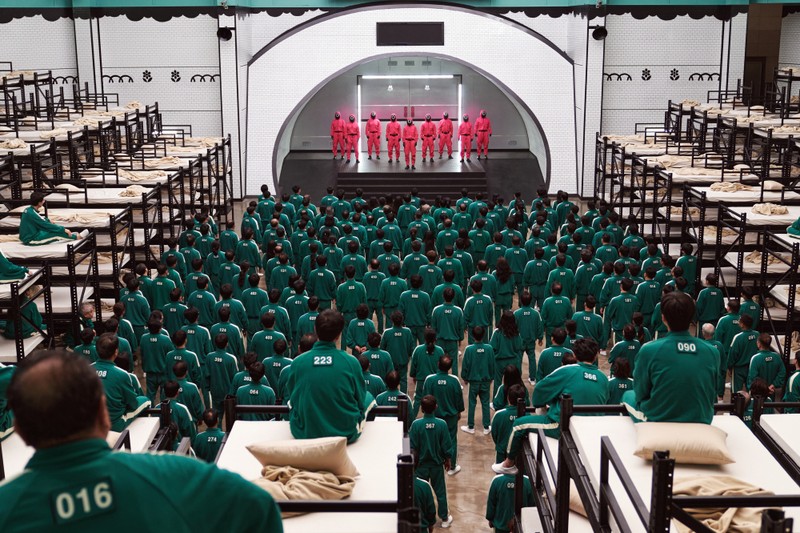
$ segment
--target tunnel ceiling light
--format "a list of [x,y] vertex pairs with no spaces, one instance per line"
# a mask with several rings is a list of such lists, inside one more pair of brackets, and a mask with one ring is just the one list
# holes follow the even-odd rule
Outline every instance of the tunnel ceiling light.
[[449,74],[451,75],[363,75],[362,79],[372,80],[391,79],[453,79],[455,75]]
[[387,91],[392,92],[393,90],[393,86],[390,84],[387,89]]

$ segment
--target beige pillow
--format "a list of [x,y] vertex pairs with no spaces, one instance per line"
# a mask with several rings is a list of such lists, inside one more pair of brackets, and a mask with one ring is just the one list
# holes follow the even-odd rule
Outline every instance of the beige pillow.
[[345,437],[324,437],[326,438],[273,441],[258,443],[247,446],[248,451],[264,466],[291,466],[302,470],[331,472],[336,475],[342,476],[357,477],[359,473],[347,454],[347,443]]
[[783,185],[777,181],[771,180],[765,180],[763,183],[763,190],[768,191],[780,191],[783,189]]
[[670,457],[680,464],[692,464],[715,465],[727,464],[735,462],[728,451],[726,443],[727,433],[716,427],[706,424],[694,423],[645,422],[636,424],[637,438],[637,445],[634,455],[650,461],[655,451],[669,451]]
[[65,191],[75,193],[82,193],[84,190],[76,186],[69,184],[63,184],[63,183],[56,186],[55,189],[61,191]]

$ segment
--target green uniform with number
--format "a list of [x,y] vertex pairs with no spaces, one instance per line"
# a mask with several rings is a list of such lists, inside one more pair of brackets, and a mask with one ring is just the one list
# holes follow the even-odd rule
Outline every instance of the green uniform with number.
[[387,351],[378,348],[376,349],[369,349],[362,354],[370,360],[370,371],[374,374],[384,379],[389,372],[394,370],[394,365],[390,353]]
[[532,307],[524,307],[524,306],[514,311],[514,316],[518,326],[523,345],[523,352],[527,354],[529,365],[529,377],[532,381],[535,374],[535,354],[536,342],[542,342],[544,335],[544,327],[539,312]]
[[225,433],[216,426],[198,434],[195,438],[192,447],[197,457],[208,463],[214,463],[225,436]]
[[509,365],[515,365],[521,372],[522,364],[523,345],[521,336],[518,334],[508,338],[500,329],[495,329],[490,339],[490,343],[494,351],[495,359],[494,390],[497,390],[502,383],[504,369]]
[[356,346],[365,347],[368,345],[367,341],[370,334],[375,331],[375,325],[371,320],[354,318],[347,325],[345,333],[342,337],[342,350],[346,347],[354,350]]
[[437,333],[437,344],[442,347],[445,353],[451,357],[453,361],[453,373],[457,375],[458,371],[458,366],[459,344],[464,336],[465,323],[462,309],[451,303],[444,303],[433,309],[430,325]]
[[226,351],[234,356],[239,360],[241,360],[244,354],[244,347],[241,330],[236,324],[229,322],[220,322],[213,325],[210,329],[210,334],[212,339],[216,338],[220,333],[224,333],[228,339],[228,343],[226,347]]
[[[510,438],[514,422],[517,417],[517,406],[508,405],[505,407],[496,411],[491,423],[491,435],[495,446],[496,456],[495,463],[503,462],[506,458],[509,439]],[[526,393],[526,406],[528,405],[529,399]]]
[[317,341],[312,349],[300,355],[293,360],[286,386],[290,394],[288,401],[291,409],[290,418],[290,427],[293,436],[298,439],[337,436],[345,436],[349,443],[355,442],[360,436],[365,413],[365,387],[362,371],[358,360],[345,352],[338,349],[333,342]]
[[[262,384],[257,384],[249,383],[238,388],[235,394],[237,405],[275,405],[276,401],[276,395],[272,388]],[[273,419],[273,415],[262,413],[247,413],[240,416],[240,420],[257,421],[265,421]]]
[[98,357],[94,341],[88,344],[81,344],[74,347],[73,351],[77,354],[81,356],[85,359],[90,363],[94,363],[98,361]]
[[269,330],[265,329],[255,334],[252,339],[248,347],[248,350],[254,352],[262,359],[268,358],[275,355],[274,344],[277,340],[286,340],[285,336],[280,332],[273,329]]
[[716,325],[719,318],[725,314],[725,300],[724,295],[718,287],[707,287],[699,292],[696,304],[696,312],[698,324],[698,333],[701,329],[703,324],[710,323]]
[[574,313],[572,306],[568,297],[561,295],[547,297],[543,304],[540,313],[545,330],[545,339],[547,346],[550,346],[552,339],[552,333],[555,328],[563,327],[566,320],[570,319]]
[[177,397],[177,401],[186,406],[189,410],[192,416],[195,421],[202,421],[202,415],[204,410],[204,406],[199,386],[186,379],[176,380],[179,385],[179,393]]
[[742,300],[740,307],[740,314],[744,315],[745,314],[751,316],[753,319],[753,323],[752,328],[757,330],[760,321],[761,309],[760,305],[752,300]]
[[687,283],[686,292],[691,295],[694,294],[697,277],[697,257],[692,255],[682,255],[676,261],[675,266],[683,268],[683,276]]
[[388,276],[382,282],[379,291],[379,303],[388,324],[390,319],[391,313],[399,308],[400,302],[400,298],[403,292],[407,291],[407,285],[404,279],[393,276]]
[[733,369],[732,382],[732,392],[737,392],[743,389],[747,378],[751,357],[758,352],[757,340],[759,335],[758,331],[750,330],[746,330],[739,333],[734,336],[728,352],[728,368]]
[[413,408],[413,412],[414,418],[419,413],[420,405],[423,395],[423,388],[427,377],[438,372],[438,367],[439,359],[444,356],[444,352],[441,347],[434,345],[432,354],[427,352],[427,345],[423,344],[416,347],[413,352],[411,359],[409,374],[415,381],[415,390]]
[[[510,533],[509,525],[515,516],[516,475],[504,474],[495,476],[492,481],[488,493],[485,517],[494,527],[495,533]],[[522,507],[534,507],[532,483],[528,477],[523,475],[523,490]]]
[[532,259],[527,263],[523,272],[523,285],[528,289],[532,296],[532,305],[540,308],[546,297],[547,280],[550,273],[550,267],[548,262],[543,259]]
[[[792,373],[787,382],[783,398],[783,402],[794,402],[792,403],[800,402],[800,371],[797,370]],[[797,408],[786,409],[786,413],[794,413],[799,412]]]
[[409,430],[410,447],[418,454],[419,462],[416,472],[417,477],[429,481],[435,492],[438,504],[438,515],[444,522],[449,516],[446,487],[444,476],[444,464],[446,460],[452,458],[453,452],[453,446],[446,422],[432,414],[425,414],[422,418],[415,420]]
[[128,373],[115,365],[112,361],[98,360],[93,366],[98,376],[103,383],[107,406],[111,423],[111,431],[121,432],[140,411],[150,405],[150,401],[145,396],[137,396],[132,384]]
[[140,342],[142,361],[142,369],[146,374],[146,380],[147,396],[152,402],[155,398],[156,392],[165,384],[167,371],[167,356],[174,348],[174,346],[168,337],[162,333],[154,334],[147,333],[141,336]]
[[610,405],[614,405],[622,403],[622,396],[628,391],[633,390],[633,379],[629,378],[623,379],[615,377],[612,377],[608,383],[609,396],[607,402]]
[[516,458],[522,446],[522,442],[529,432],[544,429],[547,436],[559,439],[560,406],[559,401],[562,395],[571,394],[575,405],[601,405],[606,404],[608,396],[608,379],[602,372],[590,364],[581,362],[575,364],[566,365],[558,368],[541,381],[537,382],[533,395],[532,402],[535,407],[550,406],[546,415],[529,415],[517,418],[514,423],[507,451],[509,457]]
[[453,300],[454,305],[462,309],[464,308],[465,300],[463,289],[455,283],[442,282],[434,288],[431,297],[432,306],[435,307],[444,303],[444,298],[443,294],[445,289],[452,288],[455,294]]
[[[73,442],[36,451],[21,475],[0,486],[0,530],[9,533],[28,531],[51,531],[83,533],[89,531],[163,531],[166,524],[171,531],[189,532],[202,531],[265,531],[279,533],[283,531],[279,508],[267,492],[253,489],[253,485],[239,476],[192,458],[163,454],[115,453],[102,438]],[[233,513],[209,512],[209,509],[226,509],[241,506],[259,511],[251,513]]]
[[336,292],[336,307],[338,311],[344,315],[345,324],[349,324],[356,316],[356,309],[360,303],[366,303],[367,297],[365,286],[361,283],[352,279],[348,279],[337,287]]
[[608,359],[609,364],[611,364],[615,361],[617,357],[624,357],[629,361],[632,372],[635,367],[636,356],[637,356],[641,348],[642,344],[637,340],[628,341],[623,339],[615,344],[609,352]]
[[670,332],[662,338],[645,344],[639,351],[634,372],[634,391],[625,393],[622,400],[628,407],[629,412],[635,421],[711,423],[714,413],[719,356],[714,347],[690,335],[688,331]]
[[602,349],[607,345],[607,339],[604,328],[602,318],[594,312],[580,311],[573,314],[572,319],[577,323],[576,333],[585,338],[591,338],[595,340]]
[[544,349],[540,354],[538,363],[535,372],[535,381],[538,382],[545,378],[558,368],[563,367],[563,357],[568,353],[573,351],[561,345],[553,345]]
[[417,289],[411,289],[405,291],[400,295],[398,309],[403,313],[405,324],[412,332],[419,342],[424,342],[424,329],[430,324],[432,308],[429,294]]
[[198,290],[191,294],[187,300],[185,305],[198,309],[199,313],[198,323],[207,328],[209,328],[220,318],[216,312],[215,307],[217,302],[215,296],[207,290],[203,291]]
[[151,306],[140,290],[126,294],[121,300],[125,307],[125,314],[126,318],[131,324],[134,330],[135,336],[138,340],[145,331],[145,327],[151,311]]
[[382,272],[370,270],[369,272],[365,273],[362,282],[365,288],[367,296],[367,303],[369,307],[370,314],[370,318],[375,314],[378,328],[378,332],[383,333],[384,327],[384,318],[379,298],[382,281],[387,278]]
[[407,392],[408,365],[412,358],[416,345],[416,339],[409,328],[402,327],[392,327],[384,331],[381,341],[380,348],[386,351],[390,354],[394,368],[400,375],[400,388],[403,393]]
[[471,331],[475,326],[481,326],[487,334],[492,329],[494,314],[494,303],[491,297],[482,292],[471,296],[466,300],[464,310],[464,317],[469,339],[471,343],[473,341]]
[[495,370],[495,355],[491,344],[481,343],[470,344],[465,350],[461,378],[469,383],[468,398],[468,427],[474,428],[475,409],[478,398],[480,398],[482,413],[483,428],[488,429],[491,423],[489,406],[490,402],[490,388]]
[[756,378],[761,378],[776,389],[783,387],[786,376],[786,370],[782,359],[778,353],[769,350],[756,352],[750,360],[749,369],[746,386],[748,389]]
[[622,336],[622,329],[628,324],[632,322],[633,313],[637,311],[639,307],[639,302],[635,295],[631,293],[622,293],[611,299],[604,313],[604,322],[606,334],[610,336],[610,332],[614,331],[616,341],[620,340]]
[[218,411],[221,411],[224,399],[229,390],[235,374],[239,371],[238,360],[232,355],[223,349],[219,349],[208,354],[207,359],[207,369],[211,401],[210,407]]

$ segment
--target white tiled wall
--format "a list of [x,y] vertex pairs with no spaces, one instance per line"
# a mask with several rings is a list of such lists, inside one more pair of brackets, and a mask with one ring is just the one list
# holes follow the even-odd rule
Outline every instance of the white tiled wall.
[[792,67],[800,70],[800,13],[793,13],[784,17],[782,21],[780,50],[779,63],[780,67]]
[[[661,122],[669,100],[680,101],[688,98],[705,102],[709,90],[718,90],[720,83],[717,78],[701,80],[696,75],[704,73],[725,74],[724,66],[720,64],[724,22],[710,16],[697,20],[685,15],[666,21],[654,16],[640,20],[628,15],[612,15],[607,17],[606,24],[609,33],[605,43],[605,72],[603,89],[603,133],[633,133],[635,122]],[[737,20],[733,28],[736,33],[731,49],[731,56],[740,64],[743,56],[745,24]],[[731,71],[736,74],[741,73],[741,66]]]
[[[277,135],[283,124],[316,86],[351,65],[380,54],[407,54],[422,51],[414,47],[375,47],[374,29],[376,21],[445,21],[445,46],[435,50],[443,55],[456,57],[500,80],[530,108],[541,123],[549,144],[551,163],[551,188],[576,191],[575,119],[572,64],[540,40],[523,31],[513,31],[506,21],[464,10],[436,7],[414,8],[397,7],[350,12],[311,26],[278,43],[250,67],[248,85],[249,101],[248,105],[247,172],[248,193],[252,193],[264,182],[275,185],[274,168],[280,169],[284,153],[276,153]],[[254,23],[252,30],[254,39],[264,33],[259,23]],[[509,61],[508,50],[525,50],[525,54],[516,54],[513,61]],[[532,139],[532,150],[541,150],[542,144]],[[283,72],[292,72],[292,76],[282,76]],[[278,160],[273,168],[273,157]]]
[[[218,135],[222,134],[219,55],[216,19],[210,16],[176,17],[164,22],[146,18],[135,22],[124,16],[100,18],[100,42],[102,53],[103,81],[105,92],[119,93],[121,102],[137,100],[143,103],[158,102],[166,124],[191,124],[196,135]],[[113,76],[130,76],[132,81],[119,83]]]
[[72,20],[65,18],[49,21],[41,16],[37,15],[13,20],[0,26],[0,34],[2,42],[0,49],[0,61],[11,61],[15,70],[52,70],[55,76],[77,76],[77,66],[75,40]]

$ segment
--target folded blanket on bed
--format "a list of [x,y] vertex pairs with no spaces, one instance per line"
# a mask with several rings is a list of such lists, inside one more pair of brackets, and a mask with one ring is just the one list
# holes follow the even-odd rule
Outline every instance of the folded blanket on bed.
[[109,215],[105,213],[96,213],[82,211],[78,212],[71,212],[68,214],[61,212],[53,213],[51,212],[49,217],[52,222],[62,225],[94,225],[98,222],[107,221],[109,220]]
[[721,171],[717,169],[701,167],[692,167],[677,167],[673,169],[670,169],[673,174],[679,176],[683,175],[692,176],[706,176],[718,178],[720,177]]
[[167,167],[175,167],[185,165],[182,159],[177,157],[171,156],[166,157],[159,158],[153,159],[148,159],[144,161],[144,167],[150,169],[155,169]]
[[[253,481],[258,486],[270,493],[275,500],[340,500],[350,497],[355,486],[355,478],[346,476],[337,476],[329,472],[317,472],[302,470],[288,466],[263,466],[262,477]],[[284,518],[298,515],[303,513],[281,513]]]
[[779,126],[781,127],[776,127],[772,129],[773,133],[778,133],[799,134],[800,132],[800,127],[796,126]]
[[57,137],[62,135],[66,135],[70,130],[65,129],[61,128],[57,128],[49,131],[43,131],[38,134],[41,139],[48,140],[53,137]]
[[686,167],[691,167],[691,157],[666,155],[661,155],[647,160],[656,166],[659,166],[666,169]]
[[26,142],[21,139],[14,138],[9,140],[0,141],[0,149],[24,149],[28,146]]
[[[760,488],[730,476],[721,475],[719,476],[701,476],[683,479],[676,479],[673,488],[673,496],[737,496],[772,495],[773,493]],[[686,511],[713,531],[724,532],[752,532],[757,533],[760,529],[762,508],[709,508],[707,509],[686,509]],[[682,533],[693,531],[684,525],[672,520],[676,529]]]
[[35,74],[35,71],[29,70],[19,70],[15,71],[4,72],[1,76],[4,78],[14,78],[23,76],[27,78],[33,78]]
[[750,211],[755,214],[759,214],[767,216],[780,215],[788,214],[788,209],[784,206],[779,205],[767,202],[769,203],[756,203]]
[[222,143],[224,139],[217,137],[186,137],[183,142],[184,146],[201,146],[210,148]]
[[711,185],[710,187],[711,191],[726,192],[752,191],[753,187],[739,183],[733,182],[718,182]]
[[139,109],[145,107],[138,101],[134,100],[129,102],[123,106],[127,109]]
[[[748,263],[756,264],[760,265],[762,262],[762,253],[756,250],[748,254],[744,257],[744,261]],[[767,265],[781,264],[782,262],[780,258],[772,254],[767,254]]]
[[162,170],[140,171],[130,171],[119,168],[118,173],[120,178],[124,178],[132,182],[143,181],[161,178],[167,177],[167,172]]
[[73,125],[82,126],[95,126],[105,121],[107,117],[99,116],[85,116],[77,119],[73,121]]
[[[705,226],[704,230],[704,234],[711,238],[716,238],[717,234],[717,226]],[[722,228],[722,237],[729,237],[736,236],[737,232],[729,228]]]
[[702,105],[699,101],[691,99],[684,99],[681,103],[682,106],[687,107],[694,107]]
[[124,197],[139,197],[143,195],[148,193],[150,189],[139,185],[130,185],[120,192],[117,196]]
[[[683,207],[677,206],[671,206],[670,211],[671,215],[676,216],[682,216],[684,211]],[[696,207],[689,207],[687,213],[692,217],[699,217],[700,213],[700,209]]]

